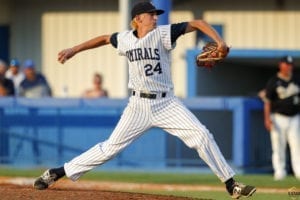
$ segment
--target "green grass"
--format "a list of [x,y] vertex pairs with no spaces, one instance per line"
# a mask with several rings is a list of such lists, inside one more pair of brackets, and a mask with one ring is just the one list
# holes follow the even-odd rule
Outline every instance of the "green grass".
[[[155,191],[150,193],[154,194],[169,195],[187,197],[193,198],[196,200],[200,199],[199,200],[203,199],[208,200],[232,200],[232,198],[225,192],[219,192],[221,191],[213,192],[207,192],[209,191],[201,192],[194,191],[190,192],[191,191],[185,192],[176,191],[170,192],[165,192]],[[286,194],[267,194],[259,193],[259,191],[248,200],[291,200],[291,199],[286,192]],[[246,198],[241,198],[244,199]]]
[[[88,173],[81,178],[84,180],[88,180],[109,181],[120,182],[143,183],[154,183],[175,184],[198,185],[202,185],[221,186],[223,185],[216,176],[212,174],[190,173],[183,173],[177,174],[173,173],[135,172],[118,172],[96,171]],[[241,182],[254,185],[258,188],[257,194],[250,199],[257,200],[266,200],[270,199],[275,200],[288,200],[293,199],[288,196],[288,188],[295,187],[300,191],[300,181],[291,176],[282,181],[274,181],[272,175],[238,175],[234,178]],[[205,192],[193,191],[142,191],[146,193],[150,193],[170,195],[181,196],[204,199],[230,199],[224,188],[224,192],[209,191]],[[17,177],[38,177],[45,169],[30,169],[24,170],[0,167],[0,176]],[[260,193],[259,190],[264,188],[276,188],[286,190],[286,192],[278,194],[272,194]]]
[[0,176],[13,177],[35,177],[40,175],[40,173],[44,170],[38,169],[39,170],[31,169],[22,169],[12,168],[4,167],[0,167]]

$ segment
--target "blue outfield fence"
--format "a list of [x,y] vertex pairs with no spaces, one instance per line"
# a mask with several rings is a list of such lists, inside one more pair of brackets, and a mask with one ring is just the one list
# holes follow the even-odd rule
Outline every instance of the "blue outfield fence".
[[[118,121],[127,103],[127,99],[98,99],[94,100],[76,99],[63,99],[53,98],[37,99],[15,98],[0,98],[0,164],[19,166],[47,166],[61,164],[86,150],[97,143],[106,139],[110,135]],[[223,142],[227,142],[232,148],[227,159],[231,161],[234,166],[239,167],[244,167],[255,165],[255,158],[250,158],[254,147],[251,143],[251,133],[253,128],[251,112],[256,111],[262,112],[262,103],[259,99],[236,97],[232,98],[220,97],[201,97],[195,98],[183,99],[184,104],[195,113],[204,111],[205,112],[223,111],[230,112],[232,126],[232,130],[223,130],[230,133],[231,141],[217,141],[222,148]],[[147,168],[185,167],[205,165],[196,155],[191,155],[192,150],[187,150],[185,146],[181,141],[159,129],[155,128],[148,131],[142,137],[138,139],[115,158],[103,165],[104,168],[120,167]],[[216,122],[212,122],[217,126],[222,126],[223,120]],[[207,116],[202,115],[203,119]]]

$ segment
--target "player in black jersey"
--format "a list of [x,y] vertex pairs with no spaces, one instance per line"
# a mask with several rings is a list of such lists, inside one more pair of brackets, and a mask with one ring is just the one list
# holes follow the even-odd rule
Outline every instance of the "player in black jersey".
[[285,178],[287,174],[286,171],[286,144],[289,144],[291,152],[291,161],[293,170],[296,177],[300,180],[300,107],[300,85],[293,75],[293,69],[294,65],[292,56],[284,56],[279,63],[279,72],[268,80],[266,88],[266,95],[264,101],[264,121],[266,129],[270,132],[272,147],[272,160],[274,171],[274,180],[281,180]]

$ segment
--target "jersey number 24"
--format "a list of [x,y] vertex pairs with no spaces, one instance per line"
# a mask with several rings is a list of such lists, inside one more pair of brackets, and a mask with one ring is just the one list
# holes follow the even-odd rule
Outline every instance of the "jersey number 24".
[[150,64],[145,65],[144,67],[145,71],[145,75],[147,76],[151,76],[155,74],[156,73],[160,74],[162,73],[162,69],[159,61],[155,66],[154,66]]

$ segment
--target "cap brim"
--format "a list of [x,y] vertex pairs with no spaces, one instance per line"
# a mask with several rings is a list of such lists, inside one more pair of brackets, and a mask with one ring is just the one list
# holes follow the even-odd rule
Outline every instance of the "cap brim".
[[146,13],[150,13],[154,12],[158,15],[160,15],[164,13],[166,11],[159,9],[153,9],[155,10],[151,10]]
[[160,15],[164,13],[166,11],[162,10],[156,10],[157,15]]
[[292,62],[284,60],[280,60],[279,62],[293,65],[295,63],[293,62]]

